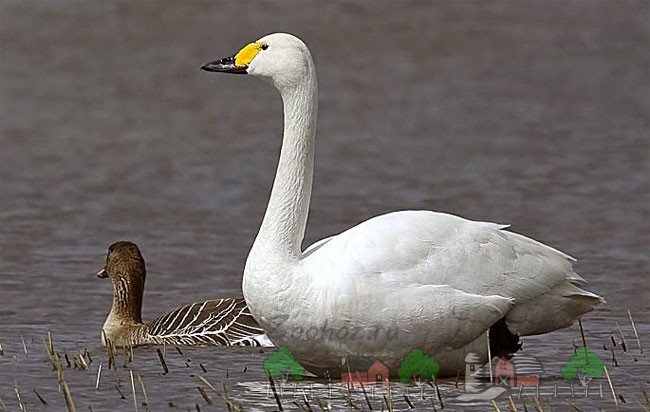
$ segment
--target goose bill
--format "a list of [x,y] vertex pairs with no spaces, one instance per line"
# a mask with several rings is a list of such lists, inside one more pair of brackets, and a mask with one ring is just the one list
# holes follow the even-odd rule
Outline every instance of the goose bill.
[[97,277],[100,278],[104,279],[108,277],[108,275],[106,269],[107,268],[102,268],[101,270],[96,273]]

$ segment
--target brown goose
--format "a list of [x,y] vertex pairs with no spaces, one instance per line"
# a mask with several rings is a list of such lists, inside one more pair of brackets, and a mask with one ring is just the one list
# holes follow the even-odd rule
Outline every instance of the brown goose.
[[243,298],[227,298],[204,301],[183,306],[170,311],[145,324],[142,320],[141,313],[146,274],[145,263],[139,249],[134,243],[121,241],[113,244],[109,247],[105,267],[96,274],[101,278],[110,278],[114,291],[112,308],[103,326],[102,340],[105,345],[107,338],[117,347],[153,344],[254,346],[272,346],[271,342],[251,314]]

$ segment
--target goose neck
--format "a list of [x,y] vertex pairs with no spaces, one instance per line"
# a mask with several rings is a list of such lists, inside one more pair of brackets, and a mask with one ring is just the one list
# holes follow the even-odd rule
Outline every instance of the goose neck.
[[120,275],[113,283],[114,290],[113,303],[108,319],[117,321],[123,324],[142,324],[141,311],[143,299],[144,285],[134,279],[129,279]]

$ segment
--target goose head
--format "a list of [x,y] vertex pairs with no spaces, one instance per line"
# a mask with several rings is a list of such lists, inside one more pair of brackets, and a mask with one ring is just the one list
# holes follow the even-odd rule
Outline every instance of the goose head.
[[277,88],[281,90],[298,85],[308,77],[313,69],[313,63],[309,50],[302,40],[290,34],[284,33],[274,33],[263,37],[245,46],[236,53],[230,56],[204,64],[201,69],[208,71],[215,72],[252,75],[271,83]]
[[141,310],[146,274],[145,263],[139,249],[134,243],[122,241],[113,244],[109,247],[105,266],[96,274],[100,278],[109,278],[112,282],[114,291],[113,304],[111,315],[117,321],[122,324],[133,324],[142,323],[141,316]]

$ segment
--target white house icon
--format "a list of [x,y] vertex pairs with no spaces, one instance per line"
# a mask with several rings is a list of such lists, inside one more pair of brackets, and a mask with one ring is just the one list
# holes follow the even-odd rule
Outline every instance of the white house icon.
[[475,377],[474,373],[481,368],[482,364],[480,357],[474,352],[469,352],[465,358],[466,367],[465,376],[465,392],[471,393],[476,392],[480,392],[482,383]]

